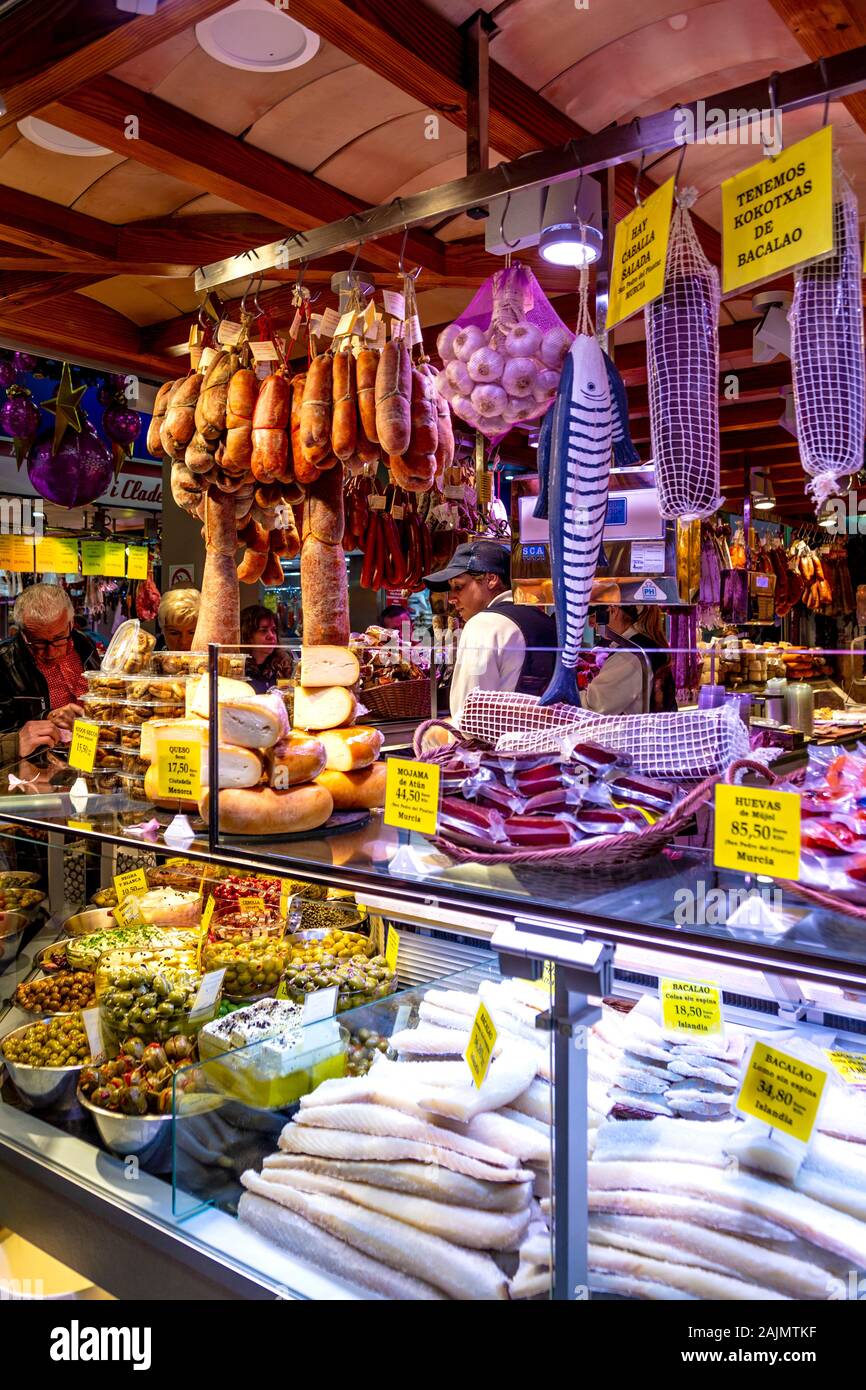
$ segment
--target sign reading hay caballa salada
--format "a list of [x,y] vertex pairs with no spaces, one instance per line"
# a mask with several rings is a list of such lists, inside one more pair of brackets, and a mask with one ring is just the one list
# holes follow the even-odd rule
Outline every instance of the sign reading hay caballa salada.
[[781,274],[796,266],[832,252],[833,246],[832,129],[829,125],[777,155],[764,160],[722,184],[723,294]]

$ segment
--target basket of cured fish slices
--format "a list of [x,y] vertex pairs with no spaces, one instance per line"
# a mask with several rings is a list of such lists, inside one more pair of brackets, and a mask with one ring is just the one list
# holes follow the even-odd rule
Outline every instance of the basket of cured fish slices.
[[719,773],[693,780],[690,789],[640,771],[631,755],[575,735],[565,740],[556,752],[521,752],[494,749],[445,725],[454,740],[448,746],[425,751],[425,736],[442,721],[428,721],[415,732],[415,752],[420,760],[439,764],[441,796],[436,845],[459,862],[564,864],[586,870],[624,866],[657,854],[692,825],[695,812],[711,798]]

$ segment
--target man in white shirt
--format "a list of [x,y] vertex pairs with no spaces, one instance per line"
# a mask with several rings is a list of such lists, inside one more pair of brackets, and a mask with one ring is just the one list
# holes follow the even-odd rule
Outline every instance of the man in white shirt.
[[493,541],[475,541],[460,545],[446,568],[424,578],[430,588],[449,586],[450,601],[464,623],[458,644],[450,692],[451,719],[458,725],[468,693],[476,688],[505,692],[518,690],[541,695],[552,674],[555,660],[556,630],[554,621],[537,607],[515,603],[510,588],[510,551]]

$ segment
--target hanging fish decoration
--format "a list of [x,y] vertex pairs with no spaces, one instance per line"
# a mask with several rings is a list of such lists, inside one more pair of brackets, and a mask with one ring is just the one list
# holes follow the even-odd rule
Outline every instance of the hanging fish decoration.
[[795,293],[789,316],[791,331],[791,354],[798,443],[802,465],[810,477],[806,487],[818,507],[842,488],[845,479],[863,467],[864,429],[864,364],[860,250],[858,236],[858,204],[852,189],[837,160],[834,166],[834,254],[808,264],[795,272]]
[[534,516],[550,520],[550,552],[559,648],[554,676],[539,702],[543,705],[559,702],[580,705],[575,675],[606,518],[613,441],[630,446],[624,392],[618,373],[602,352],[586,316],[564,361],[557,395],[544,420],[538,445],[540,487]]
[[661,517],[686,521],[713,515],[721,506],[718,388],[719,357],[718,332],[720,289],[718,270],[710,264],[699,243],[689,209],[697,196],[695,188],[684,188],[677,196],[669,238],[663,293],[645,310],[651,441]]

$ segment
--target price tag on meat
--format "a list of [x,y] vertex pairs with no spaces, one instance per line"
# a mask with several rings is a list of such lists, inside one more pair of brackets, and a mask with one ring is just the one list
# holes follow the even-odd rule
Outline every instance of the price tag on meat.
[[800,872],[800,796],[792,792],[774,792],[756,788],[719,784],[715,790],[714,864],[718,867],[797,880]]
[[197,801],[201,793],[200,775],[201,771],[201,743],[189,740],[162,740],[157,743],[157,759],[158,795],[164,798]]
[[758,1039],[753,1044],[746,1066],[745,1076],[734,1106],[741,1114],[755,1118],[804,1143],[809,1143],[817,1118],[823,1091],[828,1078],[827,1072],[796,1056],[784,1052]]
[[392,758],[387,760],[384,823],[398,829],[415,830],[423,834],[435,835],[437,830],[440,782],[440,770],[437,765]]
[[832,126],[828,125],[776,155],[763,160],[721,183],[723,293],[782,274],[795,266],[830,253],[833,248],[833,167]]
[[113,881],[119,904],[123,903],[126,898],[133,894],[145,894],[148,890],[146,872],[142,867],[115,875]]
[[389,925],[385,953],[386,963],[389,969],[392,973],[396,971],[399,950],[400,940],[398,931],[391,925]]
[[224,968],[206,973],[202,978],[189,1017],[191,1021],[212,1010],[219,997],[225,972]]
[[484,1004],[481,1003],[476,1013],[469,1040],[464,1056],[477,1088],[481,1087],[486,1077],[497,1038],[497,1030]]
[[825,1050],[825,1054],[835,1069],[850,1086],[861,1087],[866,1086],[866,1055],[853,1053],[843,1050]]
[[99,729],[97,725],[77,718],[73,723],[72,738],[69,754],[69,766],[80,771],[89,772],[93,770],[99,735]]
[[658,297],[663,291],[674,186],[674,179],[670,178],[616,225],[607,324],[608,328],[630,317]]
[[662,1008],[662,1026],[665,1033],[721,1037],[724,1033],[724,1027],[720,990],[714,985],[702,982],[662,979],[660,983],[660,997]]

